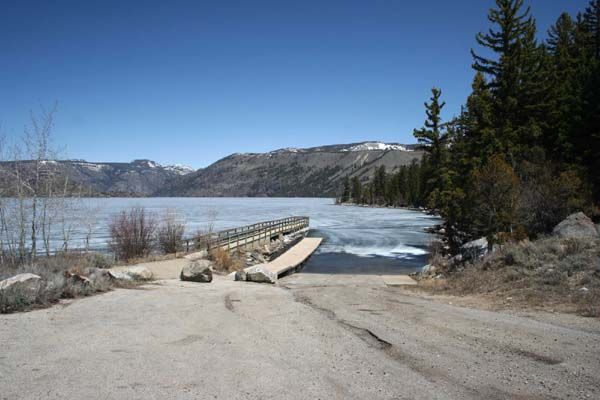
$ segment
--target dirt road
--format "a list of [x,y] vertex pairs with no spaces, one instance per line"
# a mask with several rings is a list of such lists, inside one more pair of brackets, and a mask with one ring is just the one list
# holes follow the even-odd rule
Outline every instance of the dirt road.
[[380,279],[364,276],[335,277],[326,275],[296,274],[280,280],[278,285],[231,282],[219,277],[211,284],[185,283],[173,280],[146,286],[142,289],[116,291],[33,312],[0,316],[0,399],[468,399],[505,399],[600,398],[600,320],[559,314],[537,313],[519,314],[493,312],[461,307],[413,294],[405,289],[385,287]]

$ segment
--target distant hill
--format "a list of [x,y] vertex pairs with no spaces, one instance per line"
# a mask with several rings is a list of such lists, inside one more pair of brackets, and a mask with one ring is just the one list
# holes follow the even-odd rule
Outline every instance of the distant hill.
[[[43,161],[43,173],[61,179],[67,177],[70,184],[70,191],[80,190],[87,195],[132,196],[149,196],[162,188],[168,181],[196,171],[193,168],[179,165],[170,165],[164,166],[150,160],[138,160],[128,163],[94,162],[89,162],[82,160],[49,160]],[[6,194],[11,195],[11,171],[14,171],[15,163],[11,162],[0,162],[0,186]],[[31,178],[34,165],[33,161],[24,160],[19,162],[20,169],[24,175]]]
[[[279,196],[284,197],[332,197],[338,194],[343,176],[358,176],[365,180],[370,179],[375,168],[385,165],[389,172],[400,166],[408,164],[414,159],[420,159],[422,155],[414,146],[376,142],[349,143],[308,148],[288,148],[275,150],[267,153],[235,153],[220,160],[203,169],[195,170],[189,167],[174,165],[164,166],[150,160],[138,160],[128,163],[94,162],[75,160],[44,161],[44,172],[60,178],[67,177],[73,191],[82,189],[86,195],[136,196],[243,197]],[[10,171],[15,165],[11,162],[0,162],[0,192],[10,196]],[[28,174],[33,165],[33,161],[20,161],[21,170]]]
[[253,197],[267,196],[272,197],[332,197],[338,194],[344,176],[358,176],[365,181],[371,177],[375,168],[385,165],[389,172],[402,165],[408,164],[414,159],[421,159],[422,152],[416,151],[414,145],[389,144],[378,142],[362,142],[347,144],[331,145],[309,148],[286,148],[264,153],[236,153],[224,158],[201,170],[180,177],[168,183],[154,194],[162,196],[195,196],[208,197],[212,196]]

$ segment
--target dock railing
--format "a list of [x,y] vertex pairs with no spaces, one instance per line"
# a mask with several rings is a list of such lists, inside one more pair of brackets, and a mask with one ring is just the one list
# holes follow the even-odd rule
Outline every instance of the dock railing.
[[202,234],[192,238],[185,239],[183,244],[186,252],[197,250],[211,250],[219,248],[226,250],[232,250],[242,248],[246,248],[253,243],[263,241],[268,242],[274,237],[278,235],[293,233],[309,228],[309,217],[303,216],[294,216],[286,218],[275,220],[260,222],[250,225]]

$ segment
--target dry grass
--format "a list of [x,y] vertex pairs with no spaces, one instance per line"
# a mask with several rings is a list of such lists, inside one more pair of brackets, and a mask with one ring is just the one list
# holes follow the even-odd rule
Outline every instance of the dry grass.
[[225,272],[229,273],[230,272],[238,271],[244,268],[245,264],[245,254],[241,252],[234,252],[232,255],[229,251],[219,248],[220,249],[215,249],[210,252],[210,259],[214,262],[215,268],[218,271]]
[[505,303],[509,300],[511,307],[532,308],[549,308],[578,313],[587,316],[600,317],[600,240],[563,240],[551,237],[538,240],[533,242],[527,241],[506,244],[501,249],[473,264],[467,264],[448,275],[447,278],[431,285],[430,280],[423,280],[420,286],[429,291],[457,295],[484,295]]

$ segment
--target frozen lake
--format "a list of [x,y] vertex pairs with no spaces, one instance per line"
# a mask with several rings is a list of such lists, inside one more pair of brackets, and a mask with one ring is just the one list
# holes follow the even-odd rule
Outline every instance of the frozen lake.
[[[324,243],[306,265],[303,272],[346,272],[361,273],[367,268],[369,273],[408,272],[426,264],[426,247],[432,238],[424,229],[440,222],[438,218],[420,212],[397,209],[336,206],[333,199],[313,198],[94,198],[83,200],[87,213],[93,215],[94,227],[92,247],[106,247],[109,238],[108,223],[115,213],[133,206],[142,206],[159,216],[167,210],[173,210],[186,221],[186,234],[191,235],[197,231],[206,229],[210,221],[214,221],[215,229],[229,228],[289,216],[310,216],[311,235],[324,237]],[[81,245],[84,232],[78,229],[74,231],[72,247]]]

